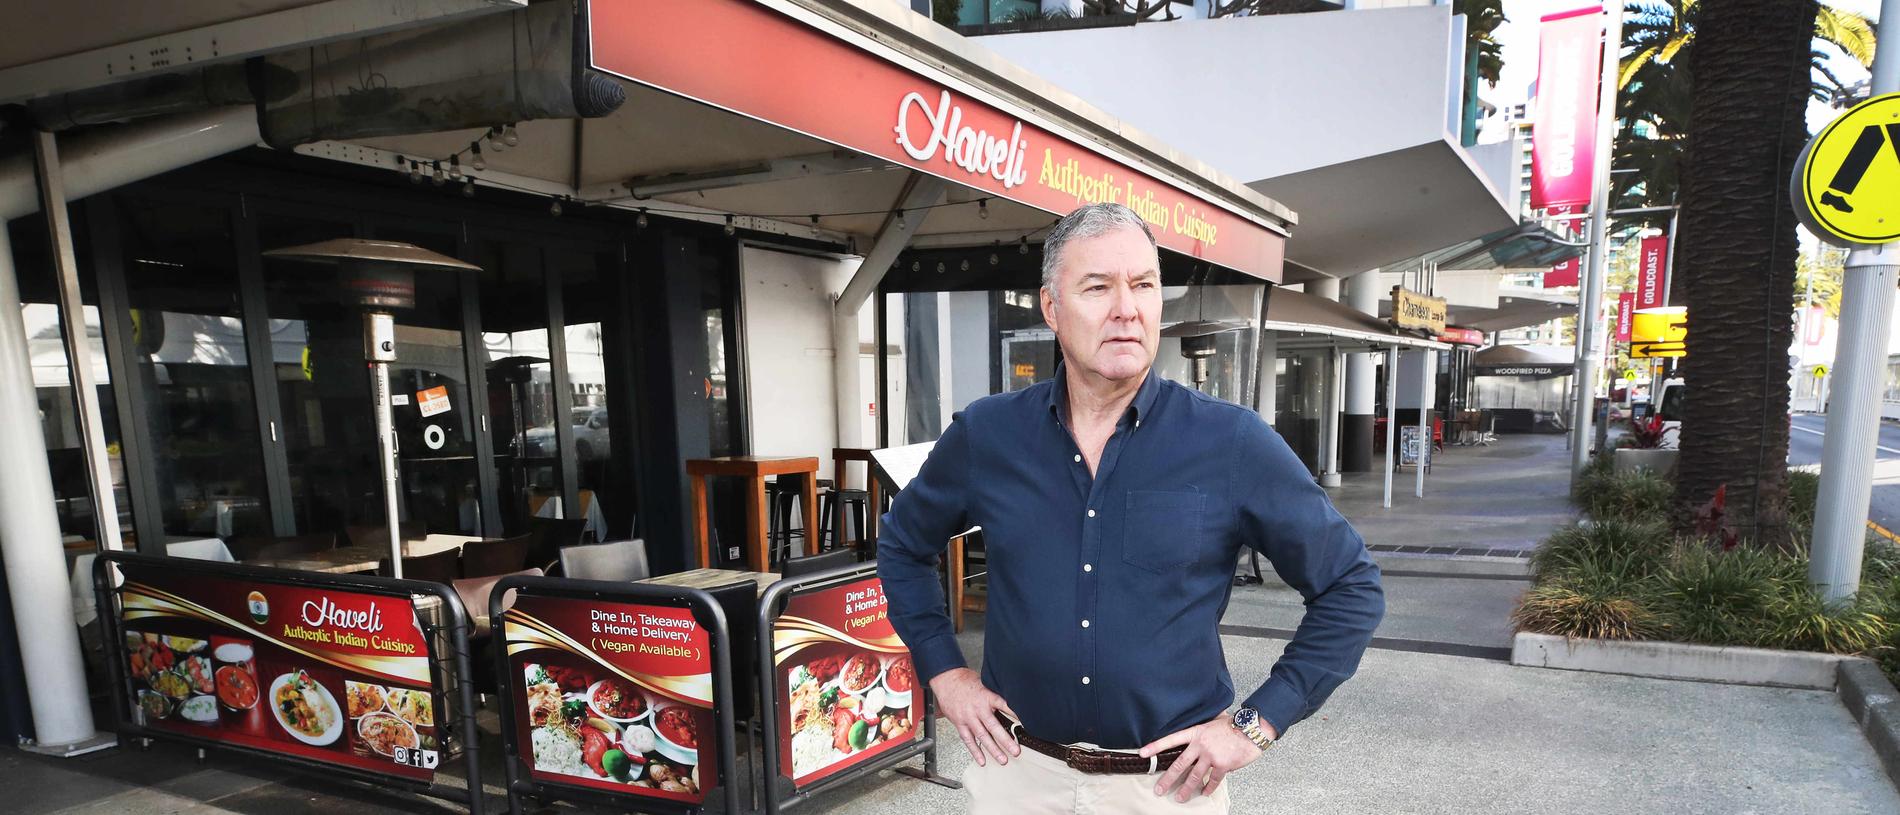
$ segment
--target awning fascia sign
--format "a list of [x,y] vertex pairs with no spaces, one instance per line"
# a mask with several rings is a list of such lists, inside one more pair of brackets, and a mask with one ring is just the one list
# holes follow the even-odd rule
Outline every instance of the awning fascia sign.
[[869,50],[823,29],[808,11],[796,14],[754,0],[697,0],[667,3],[594,2],[589,8],[592,66],[598,70],[787,129],[1051,213],[1067,213],[1080,204],[1107,201],[1126,204],[1146,219],[1161,247],[1277,283],[1283,278],[1285,231],[1259,217],[1185,189],[1098,148],[1058,134],[1038,123],[1032,111],[1014,109],[986,98],[991,95],[913,59],[918,68],[899,63],[893,55]]
[[1309,334],[1332,337],[1382,348],[1392,346],[1425,350],[1450,350],[1452,345],[1426,339],[1395,334],[1382,334],[1308,323],[1297,323],[1269,320],[1261,323],[1262,330],[1300,334]]

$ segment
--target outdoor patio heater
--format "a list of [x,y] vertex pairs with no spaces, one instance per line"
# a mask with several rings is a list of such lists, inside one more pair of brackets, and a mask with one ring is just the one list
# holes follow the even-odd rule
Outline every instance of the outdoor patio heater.
[[399,517],[399,480],[391,403],[389,364],[396,360],[393,310],[415,307],[415,269],[424,267],[477,272],[480,267],[406,243],[352,238],[342,238],[263,252],[264,256],[324,265],[335,269],[339,287],[347,302],[363,311],[365,358],[372,372],[374,421],[378,439],[392,577],[402,578],[402,553]]

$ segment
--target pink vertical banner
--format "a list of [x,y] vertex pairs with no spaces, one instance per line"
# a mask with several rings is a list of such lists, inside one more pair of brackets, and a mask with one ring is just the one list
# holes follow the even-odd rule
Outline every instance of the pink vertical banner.
[[1669,236],[1649,236],[1641,240],[1636,286],[1636,308],[1645,309],[1665,306],[1664,295],[1669,271],[1667,267]]
[[1580,280],[1579,267],[1579,258],[1574,258],[1555,265],[1543,276],[1543,288],[1557,288],[1579,285]]
[[1616,343],[1629,343],[1632,338],[1632,324],[1637,296],[1636,292],[1622,292],[1619,296],[1617,316],[1617,324]]
[[1601,71],[1602,7],[1597,5],[1542,17],[1537,95],[1532,140],[1532,182],[1529,205],[1534,209],[1546,209],[1559,204],[1589,202],[1594,176],[1597,92]]

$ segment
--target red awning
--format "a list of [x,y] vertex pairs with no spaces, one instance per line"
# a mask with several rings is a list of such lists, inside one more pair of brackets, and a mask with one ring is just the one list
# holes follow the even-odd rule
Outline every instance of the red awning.
[[622,78],[746,116],[1051,213],[1062,214],[1085,202],[1111,201],[1127,205],[1147,219],[1161,247],[1274,282],[1281,281],[1287,214],[1195,190],[1107,144],[1004,97],[988,86],[953,75],[886,41],[864,36],[803,7],[738,0],[693,0],[657,3],[598,2],[590,6],[593,67]]

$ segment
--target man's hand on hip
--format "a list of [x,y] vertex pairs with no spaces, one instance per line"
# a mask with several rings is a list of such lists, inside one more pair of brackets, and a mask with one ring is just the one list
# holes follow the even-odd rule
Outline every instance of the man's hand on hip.
[[983,685],[977,674],[969,668],[956,668],[942,673],[931,679],[929,685],[938,702],[942,713],[954,726],[978,766],[985,766],[986,754],[1000,764],[1007,764],[1011,757],[1020,755],[1021,749],[1011,733],[999,723],[995,712],[1000,710],[1014,719],[1018,719],[1003,698]]
[[[1248,765],[1260,757],[1264,751],[1245,735],[1234,729],[1228,716],[1223,715],[1210,721],[1163,737],[1143,747],[1139,755],[1146,758],[1184,744],[1187,748],[1162,775],[1154,791],[1156,796],[1164,796],[1180,787],[1174,798],[1183,803],[1198,795],[1210,795],[1229,773]],[[1271,726],[1262,721],[1261,726],[1271,732]]]

